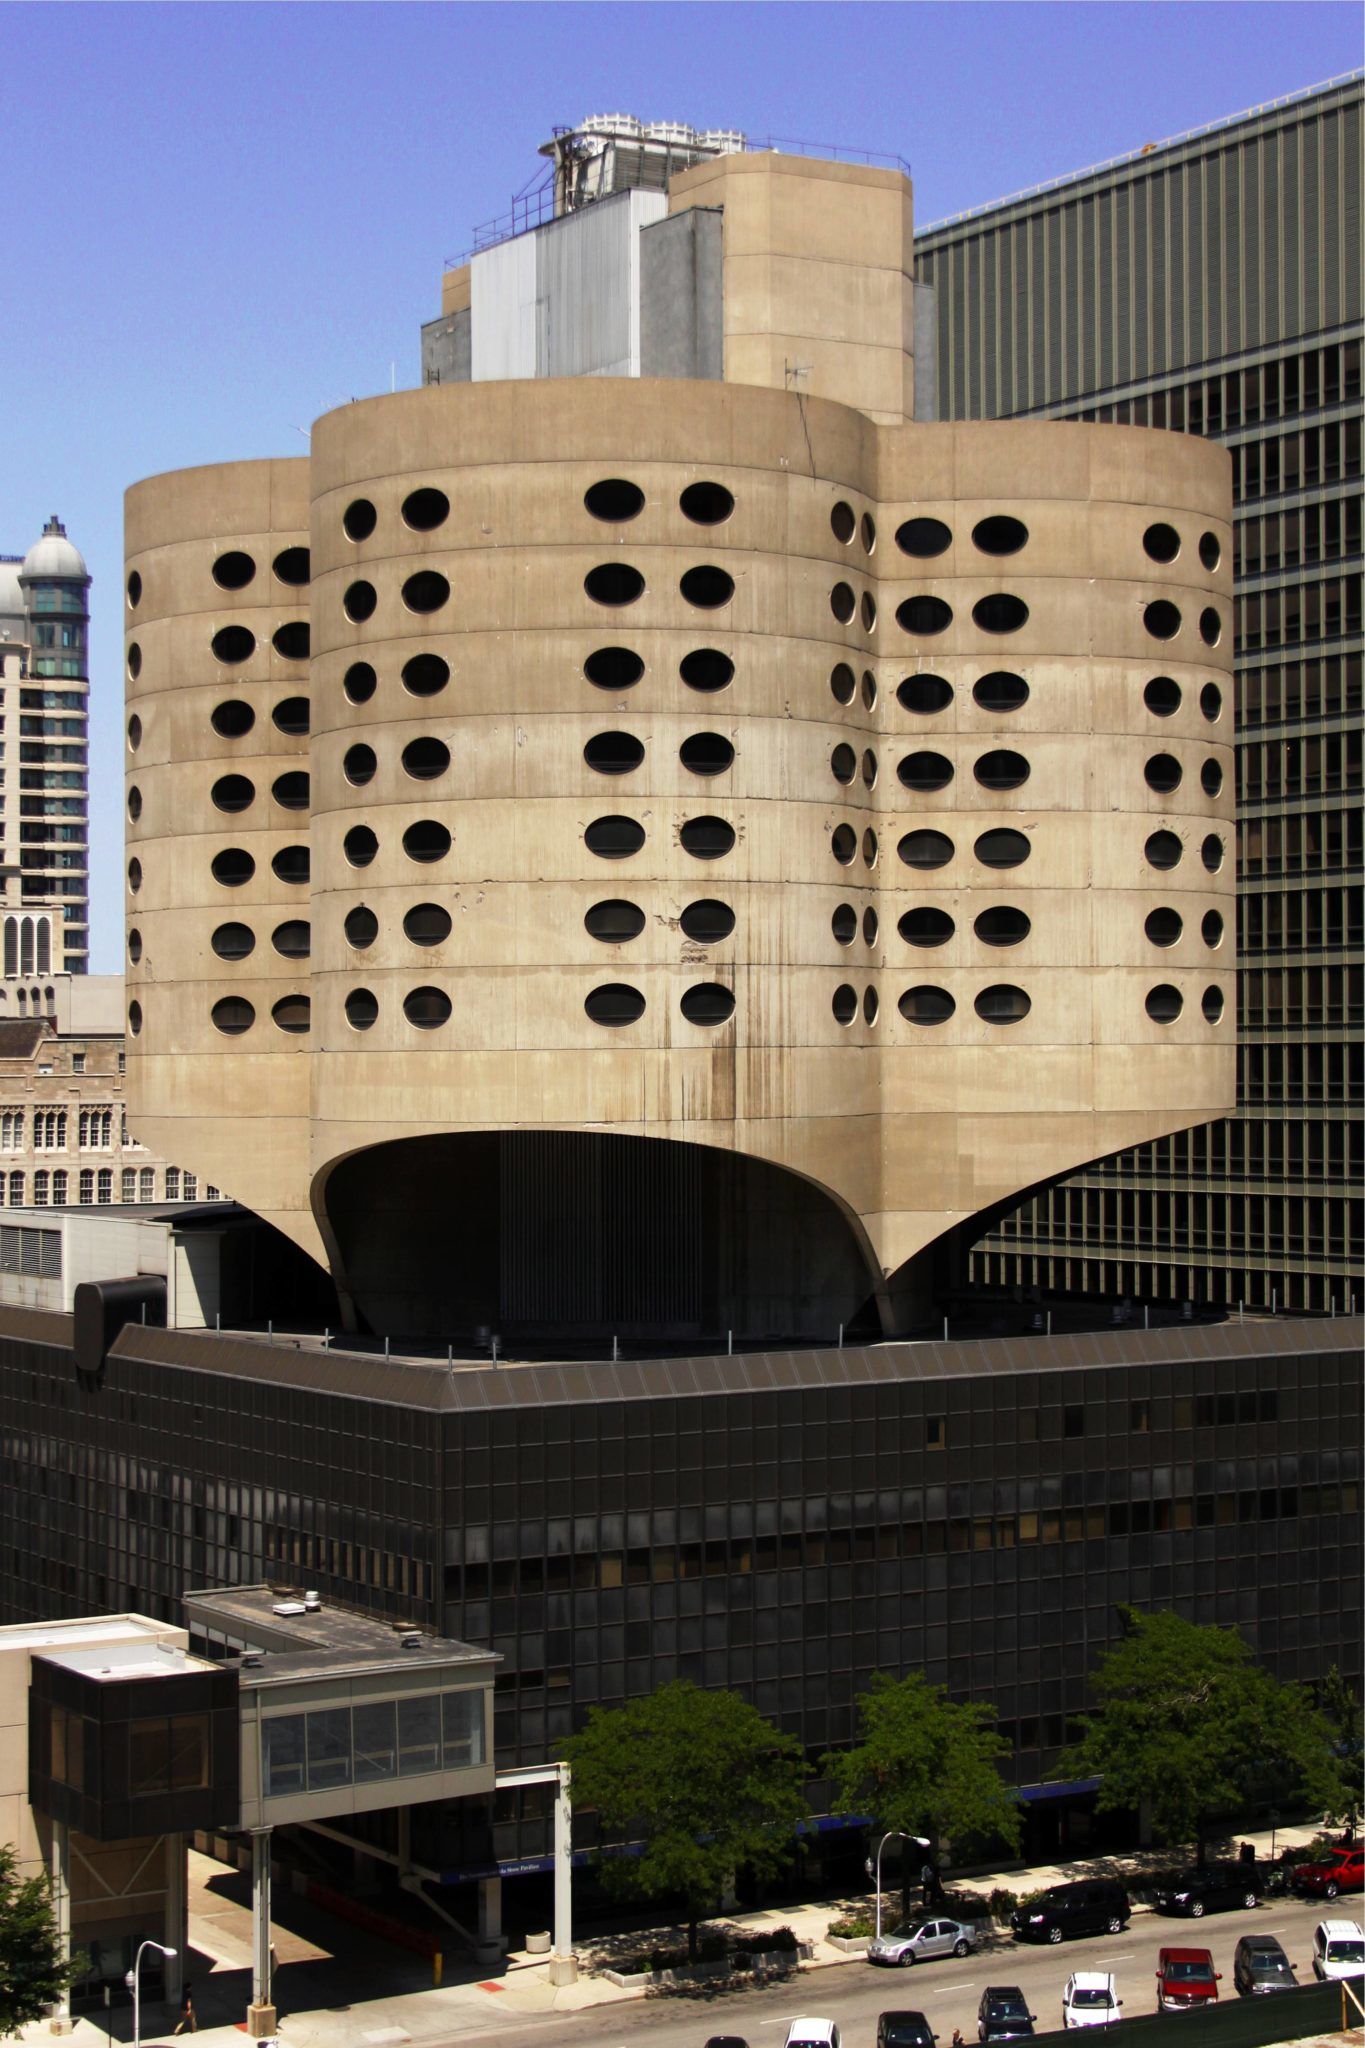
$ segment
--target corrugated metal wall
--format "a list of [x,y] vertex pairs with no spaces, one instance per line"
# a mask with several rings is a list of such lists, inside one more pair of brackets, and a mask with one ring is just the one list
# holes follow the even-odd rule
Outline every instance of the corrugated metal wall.
[[668,213],[664,194],[629,190],[475,256],[472,266],[472,375],[475,382],[498,378],[640,375],[639,286],[639,230]]

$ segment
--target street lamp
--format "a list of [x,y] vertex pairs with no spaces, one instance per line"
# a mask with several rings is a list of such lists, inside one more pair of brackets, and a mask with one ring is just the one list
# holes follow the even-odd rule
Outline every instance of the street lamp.
[[148,1947],[156,1949],[165,1957],[170,1958],[177,1954],[176,1948],[148,1939],[142,1942],[138,1948],[133,1968],[125,1974],[125,1984],[133,1992],[134,2014],[134,2048],[141,2048],[140,2039],[140,1970],[143,1954]]
[[912,1835],[902,1830],[891,1830],[883,1835],[878,1847],[875,1868],[876,1902],[876,1939],[880,1941],[882,1906],[881,1859],[886,1841],[894,1837],[906,1841],[912,1842],[924,1849],[928,1849],[931,1845],[929,1839]]

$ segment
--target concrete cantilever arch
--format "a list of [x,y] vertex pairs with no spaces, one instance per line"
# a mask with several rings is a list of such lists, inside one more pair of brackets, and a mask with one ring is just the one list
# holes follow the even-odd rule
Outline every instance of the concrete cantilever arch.
[[328,1260],[358,1319],[381,1331],[799,1336],[863,1318],[892,1332],[924,1312],[934,1253],[1023,1192],[1095,1158],[1227,1112],[1234,1096],[1232,753],[1199,708],[1206,683],[1231,691],[1231,486],[1226,452],[1175,433],[1065,423],[926,425],[759,381],[584,377],[439,385],[350,405],[318,421],[307,459],[217,466],[150,479],[129,492],[129,755],[129,1092],[139,1132]]

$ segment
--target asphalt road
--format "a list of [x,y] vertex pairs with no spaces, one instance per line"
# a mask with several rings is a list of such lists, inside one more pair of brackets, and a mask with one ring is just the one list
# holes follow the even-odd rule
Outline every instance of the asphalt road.
[[460,2028],[461,2048],[485,2040],[507,2048],[543,2048],[550,2038],[561,2048],[696,2048],[715,2033],[739,2035],[753,2048],[783,2048],[787,2022],[801,2014],[837,2019],[845,2048],[874,2048],[878,2014],[889,2009],[923,2010],[946,2048],[957,2025],[968,2043],[977,2042],[977,2007],[982,1989],[989,1983],[1016,1984],[1024,1990],[1041,2032],[1061,2026],[1061,1995],[1066,1979],[1076,1969],[1112,1970],[1126,2017],[1155,2011],[1155,1961],[1162,1946],[1207,1946],[1223,1976],[1220,1996],[1236,1999],[1231,1970],[1236,1942],[1245,1931],[1274,1933],[1297,1968],[1297,1981],[1312,1984],[1312,1930],[1325,1917],[1360,1919],[1361,1900],[1353,1895],[1331,1906],[1276,1898],[1257,1908],[1209,1914],[1196,1921],[1140,1913],[1123,1935],[1070,1940],[1057,1947],[1014,1942],[1008,1935],[961,1961],[951,1957],[896,1970],[857,1959],[763,1989],[651,1999],[601,2007],[576,2016],[559,2013],[533,2021],[512,2017],[489,2028]]

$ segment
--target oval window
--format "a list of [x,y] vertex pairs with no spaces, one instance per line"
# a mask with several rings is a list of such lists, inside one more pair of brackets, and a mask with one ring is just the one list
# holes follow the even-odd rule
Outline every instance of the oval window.
[[1161,830],[1149,836],[1144,849],[1146,858],[1150,865],[1161,870],[1171,870],[1178,865],[1183,853],[1182,844],[1178,836],[1167,830]]
[[130,891],[135,894],[139,892],[142,884],[143,874],[141,863],[138,859],[134,858],[128,862],[127,873],[127,878]]
[[135,681],[141,673],[142,663],[142,652],[138,642],[130,642],[127,649],[126,659],[128,676]]
[[876,946],[879,930],[879,922],[878,915],[875,909],[870,906],[864,910],[862,922],[862,935],[864,943],[870,947]]
[[736,835],[733,827],[727,820],[714,816],[704,816],[688,820],[682,825],[679,837],[684,850],[695,857],[706,859],[718,858],[730,852],[735,845]]
[[605,606],[618,607],[637,601],[645,592],[645,581],[643,575],[631,565],[623,562],[611,562],[593,567],[584,578],[584,590],[590,599]]
[[981,676],[973,687],[973,698],[981,709],[994,714],[1009,714],[1022,707],[1029,697],[1029,686],[1022,676],[1006,671],[994,671]]
[[1179,1017],[1183,1008],[1183,997],[1174,985],[1162,984],[1151,989],[1146,996],[1145,1006],[1147,1014],[1153,1021],[1163,1024],[1171,1023]]
[[686,518],[700,525],[713,526],[727,521],[734,511],[735,500],[731,492],[724,486],[714,481],[700,481],[687,486],[682,492],[679,500],[680,508]]
[[646,835],[644,827],[632,818],[620,815],[612,815],[599,818],[591,822],[585,830],[585,844],[589,851],[602,858],[613,859],[625,858],[639,851],[645,842]]
[[936,907],[921,906],[902,914],[898,922],[899,935],[908,943],[922,948],[937,947],[954,936],[955,922],[950,914]]
[[1164,948],[1176,944],[1183,933],[1183,919],[1174,908],[1163,906],[1152,910],[1145,919],[1144,928],[1147,939],[1153,944]]
[[215,731],[221,736],[227,738],[241,738],[251,730],[255,722],[255,711],[249,704],[239,699],[231,699],[220,703],[213,710],[210,721]]
[[402,764],[406,773],[415,779],[424,780],[436,779],[450,767],[450,752],[445,743],[433,736],[423,736],[409,742],[402,752]]
[[864,550],[869,554],[875,552],[877,532],[875,521],[870,514],[864,513],[860,522],[860,537]]
[[871,749],[865,749],[862,758],[861,771],[864,784],[870,790],[875,786],[878,774],[878,765],[875,751]]
[[255,861],[251,854],[242,848],[230,847],[221,850],[211,861],[211,871],[215,880],[224,886],[237,887],[245,885],[255,873]]
[[1009,790],[1019,787],[1029,779],[1030,763],[1017,752],[1002,749],[989,752],[977,760],[974,770],[976,780],[982,787],[993,790]]
[[408,609],[418,615],[430,615],[443,607],[450,597],[450,586],[446,576],[436,571],[428,569],[419,571],[407,578],[402,587],[402,599]]
[[1028,541],[1028,530],[1022,522],[1014,516],[997,514],[983,519],[973,528],[972,541],[979,551],[996,556],[1006,556],[1018,552]]
[[632,650],[622,647],[610,646],[594,650],[584,660],[584,674],[595,687],[607,690],[625,689],[633,686],[643,677],[645,665],[641,657]]
[[255,1021],[255,1008],[245,997],[229,997],[220,998],[212,1007],[210,1014],[214,1026],[225,1035],[240,1035],[248,1030]]
[[358,743],[348,749],[343,760],[343,771],[347,780],[354,786],[363,787],[371,781],[376,771],[377,762],[374,750],[366,744]]
[[374,696],[377,683],[376,671],[368,662],[357,662],[347,669],[343,682],[343,691],[349,701],[357,705],[368,701]]
[[434,487],[421,487],[408,494],[402,503],[401,516],[405,524],[412,530],[423,532],[434,530],[445,522],[450,513],[450,500],[444,492]]
[[1199,628],[1201,637],[1206,645],[1212,648],[1218,645],[1222,636],[1222,623],[1220,615],[1215,608],[1207,607],[1200,612]]
[[403,1001],[404,1013],[409,1022],[419,1029],[435,1029],[444,1024],[451,1016],[452,1002],[444,991],[432,986],[423,986],[408,992]]
[[273,721],[278,730],[290,736],[306,736],[310,729],[310,703],[308,697],[294,696],[281,701],[272,714]]
[[973,607],[973,620],[980,630],[994,634],[1010,633],[1021,629],[1029,618],[1029,609],[1026,603],[1016,595],[1004,593],[994,593],[981,597]]
[[132,714],[127,723],[127,738],[129,749],[134,752],[139,748],[143,734],[142,722],[138,714]]
[[364,868],[371,864],[377,855],[378,847],[377,834],[367,825],[357,825],[347,831],[343,840],[343,852],[348,863],[355,868]]
[[645,913],[636,904],[620,899],[612,899],[593,904],[585,914],[584,925],[590,936],[603,943],[616,944],[625,943],[639,936],[646,923]]
[[953,616],[951,607],[942,599],[932,595],[917,595],[903,601],[897,608],[897,621],[906,632],[915,636],[932,636],[942,632],[951,624]]
[[401,675],[404,688],[413,696],[428,697],[439,693],[448,683],[450,675],[449,664],[440,656],[430,653],[421,653],[412,657],[404,664]]
[[1207,721],[1215,723],[1220,716],[1222,708],[1222,693],[1218,686],[1210,682],[1204,685],[1200,694],[1200,710]]
[[680,999],[680,1010],[686,1020],[698,1026],[716,1026],[725,1022],[734,1014],[735,998],[731,990],[720,984],[698,984],[684,991]]
[[687,736],[680,746],[679,755],[683,767],[689,772],[708,777],[724,773],[733,765],[735,757],[734,747],[729,740],[714,732],[702,732]]
[[130,608],[136,608],[140,601],[143,587],[140,573],[135,570],[128,575],[126,587],[127,598]]
[[945,834],[936,830],[920,829],[905,834],[898,843],[898,854],[903,863],[918,870],[933,870],[947,865],[955,855],[954,842]]
[[943,710],[952,702],[954,688],[945,678],[931,674],[919,674],[903,679],[897,690],[897,699],[903,708],[918,715],[929,715]]
[[442,943],[450,934],[452,927],[452,916],[441,904],[425,902],[410,907],[403,917],[403,932],[411,943],[426,947]]
[[895,537],[898,548],[907,555],[920,559],[934,558],[944,553],[951,545],[952,535],[947,525],[935,518],[919,517],[904,522],[897,530]]
[[588,766],[598,773],[609,775],[618,775],[630,772],[639,767],[645,758],[645,748],[641,741],[631,733],[612,731],[595,735],[588,740],[583,749],[583,757]]
[[139,787],[134,785],[129,788],[126,801],[129,818],[135,822],[139,819],[142,813],[143,803],[142,795]]
[[1201,921],[1201,935],[1207,947],[1216,948],[1221,944],[1224,933],[1224,921],[1222,916],[1217,910],[1211,910],[1205,913]]
[[377,918],[374,912],[366,906],[357,906],[347,913],[343,926],[344,934],[348,943],[357,950],[365,950],[375,941],[378,929]]
[[1144,687],[1144,704],[1153,715],[1163,718],[1174,714],[1179,708],[1182,698],[1180,686],[1173,678],[1164,675],[1151,678]]
[[1179,761],[1169,753],[1162,753],[1149,758],[1144,767],[1144,776],[1149,788],[1158,793],[1169,793],[1179,787],[1183,772]]
[[300,885],[308,883],[310,876],[310,854],[308,846],[296,844],[280,848],[271,859],[272,870],[278,879],[290,885]]
[[832,775],[840,783],[846,785],[852,782],[856,773],[856,755],[854,749],[846,743],[841,743],[833,749],[830,763]]
[[974,932],[981,942],[998,947],[1012,946],[1022,942],[1029,934],[1032,925],[1029,917],[1017,907],[1001,905],[988,907],[975,918]]
[[679,672],[683,681],[689,688],[706,693],[718,692],[729,684],[734,674],[734,662],[719,650],[707,648],[692,650],[681,659]]
[[252,804],[255,794],[254,785],[249,778],[239,774],[229,774],[217,779],[211,787],[211,802],[221,811],[231,814],[243,811]]
[[311,927],[307,920],[288,920],[277,926],[272,933],[272,945],[277,953],[287,959],[304,959],[309,957],[311,950]]
[[297,810],[306,810],[310,800],[310,778],[306,771],[289,771],[277,777],[272,787],[272,795],[277,804],[286,809]]
[[1165,599],[1151,602],[1144,608],[1143,619],[1146,630],[1154,637],[1163,640],[1170,640],[1180,631],[1181,615],[1177,607],[1171,602]]
[[836,620],[841,623],[847,623],[852,619],[856,605],[855,595],[851,585],[841,581],[834,585],[830,594],[830,608]]
[[1031,842],[1024,834],[1011,828],[996,828],[979,835],[974,848],[975,857],[981,864],[998,869],[1013,868],[1026,862],[1032,851]]
[[644,1013],[646,1005],[644,996],[636,989],[624,984],[604,984],[594,989],[585,997],[584,1008],[590,1020],[598,1024],[614,1028],[625,1026],[637,1021]]
[[140,1002],[133,1000],[128,1007],[128,1022],[131,1035],[135,1037],[140,1035],[143,1024],[143,1011]]
[[408,826],[403,835],[402,843],[405,854],[414,861],[423,864],[435,863],[449,853],[452,842],[451,833],[445,825],[435,820],[418,820]]
[[584,493],[584,507],[594,518],[604,522],[619,523],[634,520],[643,509],[645,500],[643,491],[632,482],[618,478],[610,478],[595,483]]
[[127,936],[127,955],[130,962],[135,965],[141,961],[143,950],[143,943],[140,931],[135,927],[129,929]]
[[876,601],[871,592],[865,591],[860,600],[860,617],[862,626],[865,631],[870,632],[875,628],[877,613]]
[[1205,837],[1201,846],[1201,859],[1207,871],[1216,873],[1221,869],[1224,858],[1224,845],[1222,840],[1216,833]]
[[870,711],[874,709],[877,701],[878,692],[876,680],[871,671],[864,671],[862,679],[862,697],[865,708]]
[[310,652],[310,625],[303,621],[294,621],[281,624],[272,635],[272,644],[277,654],[283,659],[294,661],[308,660]]
[[1024,990],[1014,985],[1000,984],[981,990],[975,998],[974,1006],[977,1016],[986,1022],[997,1025],[1007,1025],[1020,1021],[1030,1013],[1031,1000]]
[[918,1026],[932,1026],[944,1023],[954,1015],[956,1006],[953,996],[944,988],[932,985],[920,985],[905,991],[898,1000],[898,1011],[907,1021]]
[[254,652],[256,644],[255,637],[246,627],[235,624],[223,628],[213,635],[211,648],[215,658],[226,665],[236,665],[246,662]]
[[845,822],[835,827],[831,835],[831,850],[836,860],[842,865],[849,865],[856,856],[857,846],[857,837],[852,827]]
[[236,961],[248,957],[253,951],[256,943],[254,933],[248,925],[238,922],[228,922],[218,926],[213,932],[210,943],[213,951],[221,960]]
[[851,944],[857,936],[858,928],[857,912],[852,905],[840,904],[834,911],[831,920],[832,935],[841,946]]
[[856,530],[856,517],[852,508],[846,501],[836,501],[830,512],[830,526],[836,540],[845,545],[851,541]]
[[274,573],[277,579],[289,586],[300,587],[310,582],[311,566],[310,550],[303,546],[293,546],[283,550],[275,556],[273,564]]
[[879,997],[875,988],[870,986],[865,989],[862,1003],[864,1022],[870,1026],[876,1022],[879,1009]]
[[252,555],[240,550],[230,550],[219,556],[214,562],[211,573],[216,584],[224,590],[235,591],[246,587],[253,581],[256,571],[256,565]]
[[685,936],[696,944],[709,945],[723,941],[733,933],[736,923],[735,914],[729,905],[714,899],[700,899],[686,906],[680,917],[680,926]]
[[1205,1020],[1212,1024],[1219,1022],[1224,1012],[1224,996],[1222,990],[1215,985],[1210,985],[1205,990],[1201,999],[1201,1008]]
[[685,572],[680,580],[680,590],[685,601],[699,608],[717,609],[728,604],[734,596],[734,582],[729,574],[716,565],[700,565]]
[[857,993],[851,985],[841,984],[834,992],[831,1005],[833,1017],[840,1026],[847,1026],[855,1020],[858,1010]]
[[832,669],[830,680],[831,691],[837,703],[845,706],[852,702],[856,688],[856,678],[853,670],[847,663],[839,663]]
[[345,511],[342,521],[344,533],[353,541],[358,542],[365,540],[374,532],[377,522],[376,509],[371,501],[363,497],[352,501]]
[[1147,528],[1143,536],[1143,547],[1148,556],[1156,562],[1164,564],[1172,562],[1180,551],[1180,540],[1177,532],[1169,523],[1157,522]]
[[365,579],[358,579],[348,586],[343,597],[343,609],[347,618],[356,623],[364,622],[372,617],[377,607],[377,593],[373,584]]
[[356,1031],[365,1031],[371,1028],[377,1020],[378,1012],[377,998],[371,990],[362,988],[349,991],[345,998],[344,1009],[347,1022]]
[[1205,569],[1211,572],[1217,569],[1221,560],[1221,545],[1216,535],[1210,531],[1205,531],[1201,536],[1198,549],[1201,562]]
[[864,831],[862,841],[862,853],[865,864],[869,867],[875,866],[878,856],[878,842],[877,835],[874,829],[870,827]]
[[1200,777],[1201,785],[1205,794],[1214,798],[1220,793],[1223,782],[1223,771],[1221,765],[1215,760],[1209,759],[1201,766]]

